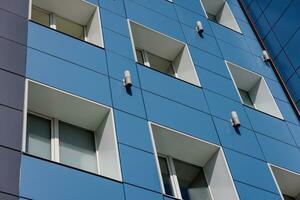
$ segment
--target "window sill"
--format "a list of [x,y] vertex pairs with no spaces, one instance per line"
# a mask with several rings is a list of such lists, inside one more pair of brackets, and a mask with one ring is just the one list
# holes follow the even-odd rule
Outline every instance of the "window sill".
[[136,62],[136,64],[142,67],[144,67],[148,69],[152,70],[164,75],[180,81],[186,83],[190,85],[198,88],[202,88],[201,84],[200,86],[194,84],[181,79],[176,77],[162,72],[158,70],[145,65],[140,63]]

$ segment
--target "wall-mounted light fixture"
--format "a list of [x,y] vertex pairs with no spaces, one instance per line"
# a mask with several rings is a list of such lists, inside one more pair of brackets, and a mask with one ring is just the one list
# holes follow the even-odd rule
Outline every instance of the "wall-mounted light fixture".
[[237,127],[241,126],[240,125],[240,121],[238,115],[236,111],[232,111],[231,114],[231,118],[232,126]]
[[132,86],[132,82],[131,75],[129,70],[125,70],[124,72],[124,76],[123,81],[124,85],[126,88],[130,88]]
[[265,50],[262,51],[263,56],[263,60],[266,62],[270,61],[271,60],[269,55],[267,51]]
[[204,30],[203,26],[201,21],[197,21],[196,24],[196,31],[200,34],[202,34]]

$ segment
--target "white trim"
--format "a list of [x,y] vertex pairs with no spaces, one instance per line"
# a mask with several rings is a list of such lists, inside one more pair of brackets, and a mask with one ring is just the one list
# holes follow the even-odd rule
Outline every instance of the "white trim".
[[114,113],[112,108],[108,108],[110,109],[109,113],[110,112],[112,120],[112,125],[114,137],[114,141],[115,149],[117,150],[116,153],[118,164],[118,173],[120,174],[118,174],[120,178],[119,181],[122,181],[122,175],[121,166],[120,162],[121,164],[120,158],[118,144],[116,131],[116,127],[115,122]]
[[50,15],[50,28],[57,30],[56,29],[56,14],[54,13],[50,13],[49,17]]
[[97,135],[96,131],[93,131],[94,137],[93,136],[94,140],[95,149],[96,153],[95,151],[96,155],[96,159],[97,167],[97,173],[100,174],[101,174],[100,165],[99,150],[97,147],[96,138],[96,133]]
[[31,21],[32,15],[32,0],[29,0],[28,9],[28,19],[30,19]]
[[202,0],[198,0],[200,1],[200,4],[204,12],[206,18],[208,19],[208,16],[205,8],[202,2]]
[[23,119],[22,136],[22,151],[25,152],[26,152],[26,147],[27,131],[27,118],[28,102],[28,82],[29,81],[25,80],[24,98],[23,113]]
[[59,142],[60,138],[59,140],[59,120],[57,119],[53,119],[54,131],[53,129],[54,135],[53,139],[54,147],[53,145],[54,154],[54,158],[56,162],[60,162],[60,157],[59,148],[60,150]]
[[144,65],[150,67],[148,68],[152,68],[149,61],[148,52],[145,50],[141,50],[144,63]]
[[133,38],[133,36],[130,23],[132,21],[129,19],[127,19],[129,34],[131,43],[133,51],[133,55],[134,55],[135,62],[139,62],[138,61],[135,48],[135,44]]
[[[273,178],[273,180],[275,183],[277,189],[282,200],[284,200],[281,189],[280,190],[279,184],[278,184],[272,169],[271,166],[272,164],[268,163],[267,162],[270,171]],[[275,167],[276,167],[278,166],[273,165]],[[281,169],[283,168],[278,167]]]
[[[169,196],[169,195],[165,193],[164,184],[162,177],[162,175],[158,159],[159,155],[161,157],[167,158],[167,162],[169,171],[171,180],[172,188],[174,195],[175,198],[182,199],[178,180],[176,174],[176,170],[174,164],[173,158],[170,156],[159,153],[157,151],[156,145],[152,128],[152,125],[160,127],[181,135],[191,138],[198,141],[203,142],[212,146],[217,147],[217,151],[214,153],[218,153],[222,154],[220,155],[224,161],[225,165],[225,169],[228,174],[233,190],[234,195],[239,199],[239,196],[233,180],[232,175],[230,170],[222,147],[218,145],[200,139],[175,130],[156,123],[148,121],[149,131],[150,129],[151,140],[153,148],[156,164],[159,175],[161,187],[162,190],[165,195]],[[212,200],[214,200],[214,196],[211,190],[210,184],[207,182],[208,189]],[[207,180],[208,180],[205,172],[204,170],[204,175],[206,179]],[[205,169],[202,166],[203,170]]]
[[266,81],[265,80],[264,76],[261,75],[255,72],[249,70],[239,65],[226,60],[224,60],[225,63],[230,76],[235,88],[237,92],[239,97],[242,104],[247,106],[244,102],[242,98],[234,78],[229,66],[229,64],[235,67],[245,71],[248,73],[252,74],[255,76],[259,77],[263,83],[266,87],[267,91],[267,94],[268,92],[271,99],[271,100],[278,112],[278,115],[276,115],[272,113],[266,112],[256,107],[255,103],[251,98],[254,108],[255,109],[259,111],[267,114],[274,117],[279,119],[284,120],[284,118],[280,110],[268,85]]
[[37,81],[32,80],[27,78],[26,80],[29,82],[30,82],[43,86],[48,88],[59,92],[73,97],[83,100],[96,105],[104,107],[108,109],[112,109],[112,108],[103,104],[93,101],[77,95],[64,91],[48,85]]

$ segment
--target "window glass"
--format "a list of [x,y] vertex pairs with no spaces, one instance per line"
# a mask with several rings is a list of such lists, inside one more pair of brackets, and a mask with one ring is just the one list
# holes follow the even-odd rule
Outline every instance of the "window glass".
[[159,159],[159,164],[160,168],[163,181],[165,192],[165,194],[173,196],[174,194],[172,188],[171,182],[170,175],[167,162],[166,158],[162,157],[157,158]]
[[94,134],[93,132],[62,122],[59,122],[59,132],[60,162],[68,165],[88,171],[95,173],[97,172],[97,164]]
[[34,6],[33,8],[32,6],[32,10],[31,19],[36,22],[45,26],[50,26],[50,16],[49,12],[43,10],[39,8]]
[[150,65],[150,67],[155,69],[163,73],[174,76],[175,74],[173,69],[172,62],[168,60],[153,54],[147,52],[148,58]]
[[51,151],[51,121],[31,114],[28,114],[27,119],[27,133],[26,152],[33,155],[41,157],[46,159],[50,159]]
[[62,32],[72,36],[79,39],[84,40],[84,27],[81,25],[64,18],[57,15],[56,16],[56,29]]
[[207,14],[209,20],[210,18],[210,20],[215,22],[218,23],[216,15],[208,13]]
[[185,162],[174,159],[173,158],[176,173],[179,184],[181,195],[184,200],[211,200],[210,194],[206,180],[204,173],[202,168],[194,165],[189,164]]
[[144,65],[144,63],[143,54],[141,50],[137,49],[136,50],[137,62],[143,65]]
[[284,200],[294,200],[296,199],[292,197],[284,194],[283,195]]
[[248,92],[244,90],[240,89],[238,89],[241,97],[243,101],[244,104],[254,108],[254,105]]

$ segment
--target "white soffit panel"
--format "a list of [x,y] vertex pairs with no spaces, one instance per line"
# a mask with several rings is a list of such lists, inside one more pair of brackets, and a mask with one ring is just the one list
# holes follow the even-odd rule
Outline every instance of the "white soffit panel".
[[193,164],[200,166],[204,166],[209,159],[214,155],[214,153],[218,151],[219,147],[215,145],[208,143],[196,138],[191,137],[169,129],[153,124],[151,124],[152,131],[154,139],[157,152],[162,154],[169,155],[180,160]]
[[205,11],[211,14],[212,14],[216,15],[223,6],[225,2],[225,0],[202,0],[202,3],[205,8]]
[[298,197],[296,196],[300,194],[300,174],[297,174],[293,172],[271,165],[271,168],[274,175],[276,179],[276,181],[282,193],[293,197]]
[[92,130],[96,130],[99,124],[110,110],[109,108],[103,106],[70,94],[65,93],[61,91],[39,84],[35,82],[29,81],[28,84],[28,110],[64,121],[68,123],[76,125],[86,129]]
[[131,30],[135,47],[146,50],[151,53],[159,56],[169,60],[174,60],[179,53],[184,47],[184,44],[175,39],[169,37],[156,31],[152,30],[134,22],[130,21],[129,20],[130,24]]
[[247,91],[251,90],[252,87],[259,81],[261,77],[260,76],[238,66],[231,63],[227,62],[227,64],[229,68],[235,82],[238,87],[239,88],[244,90]]
[[97,7],[94,5],[85,1],[81,0],[32,0],[32,4],[43,9],[57,14],[60,16],[82,25],[87,25],[90,19],[93,15]]

